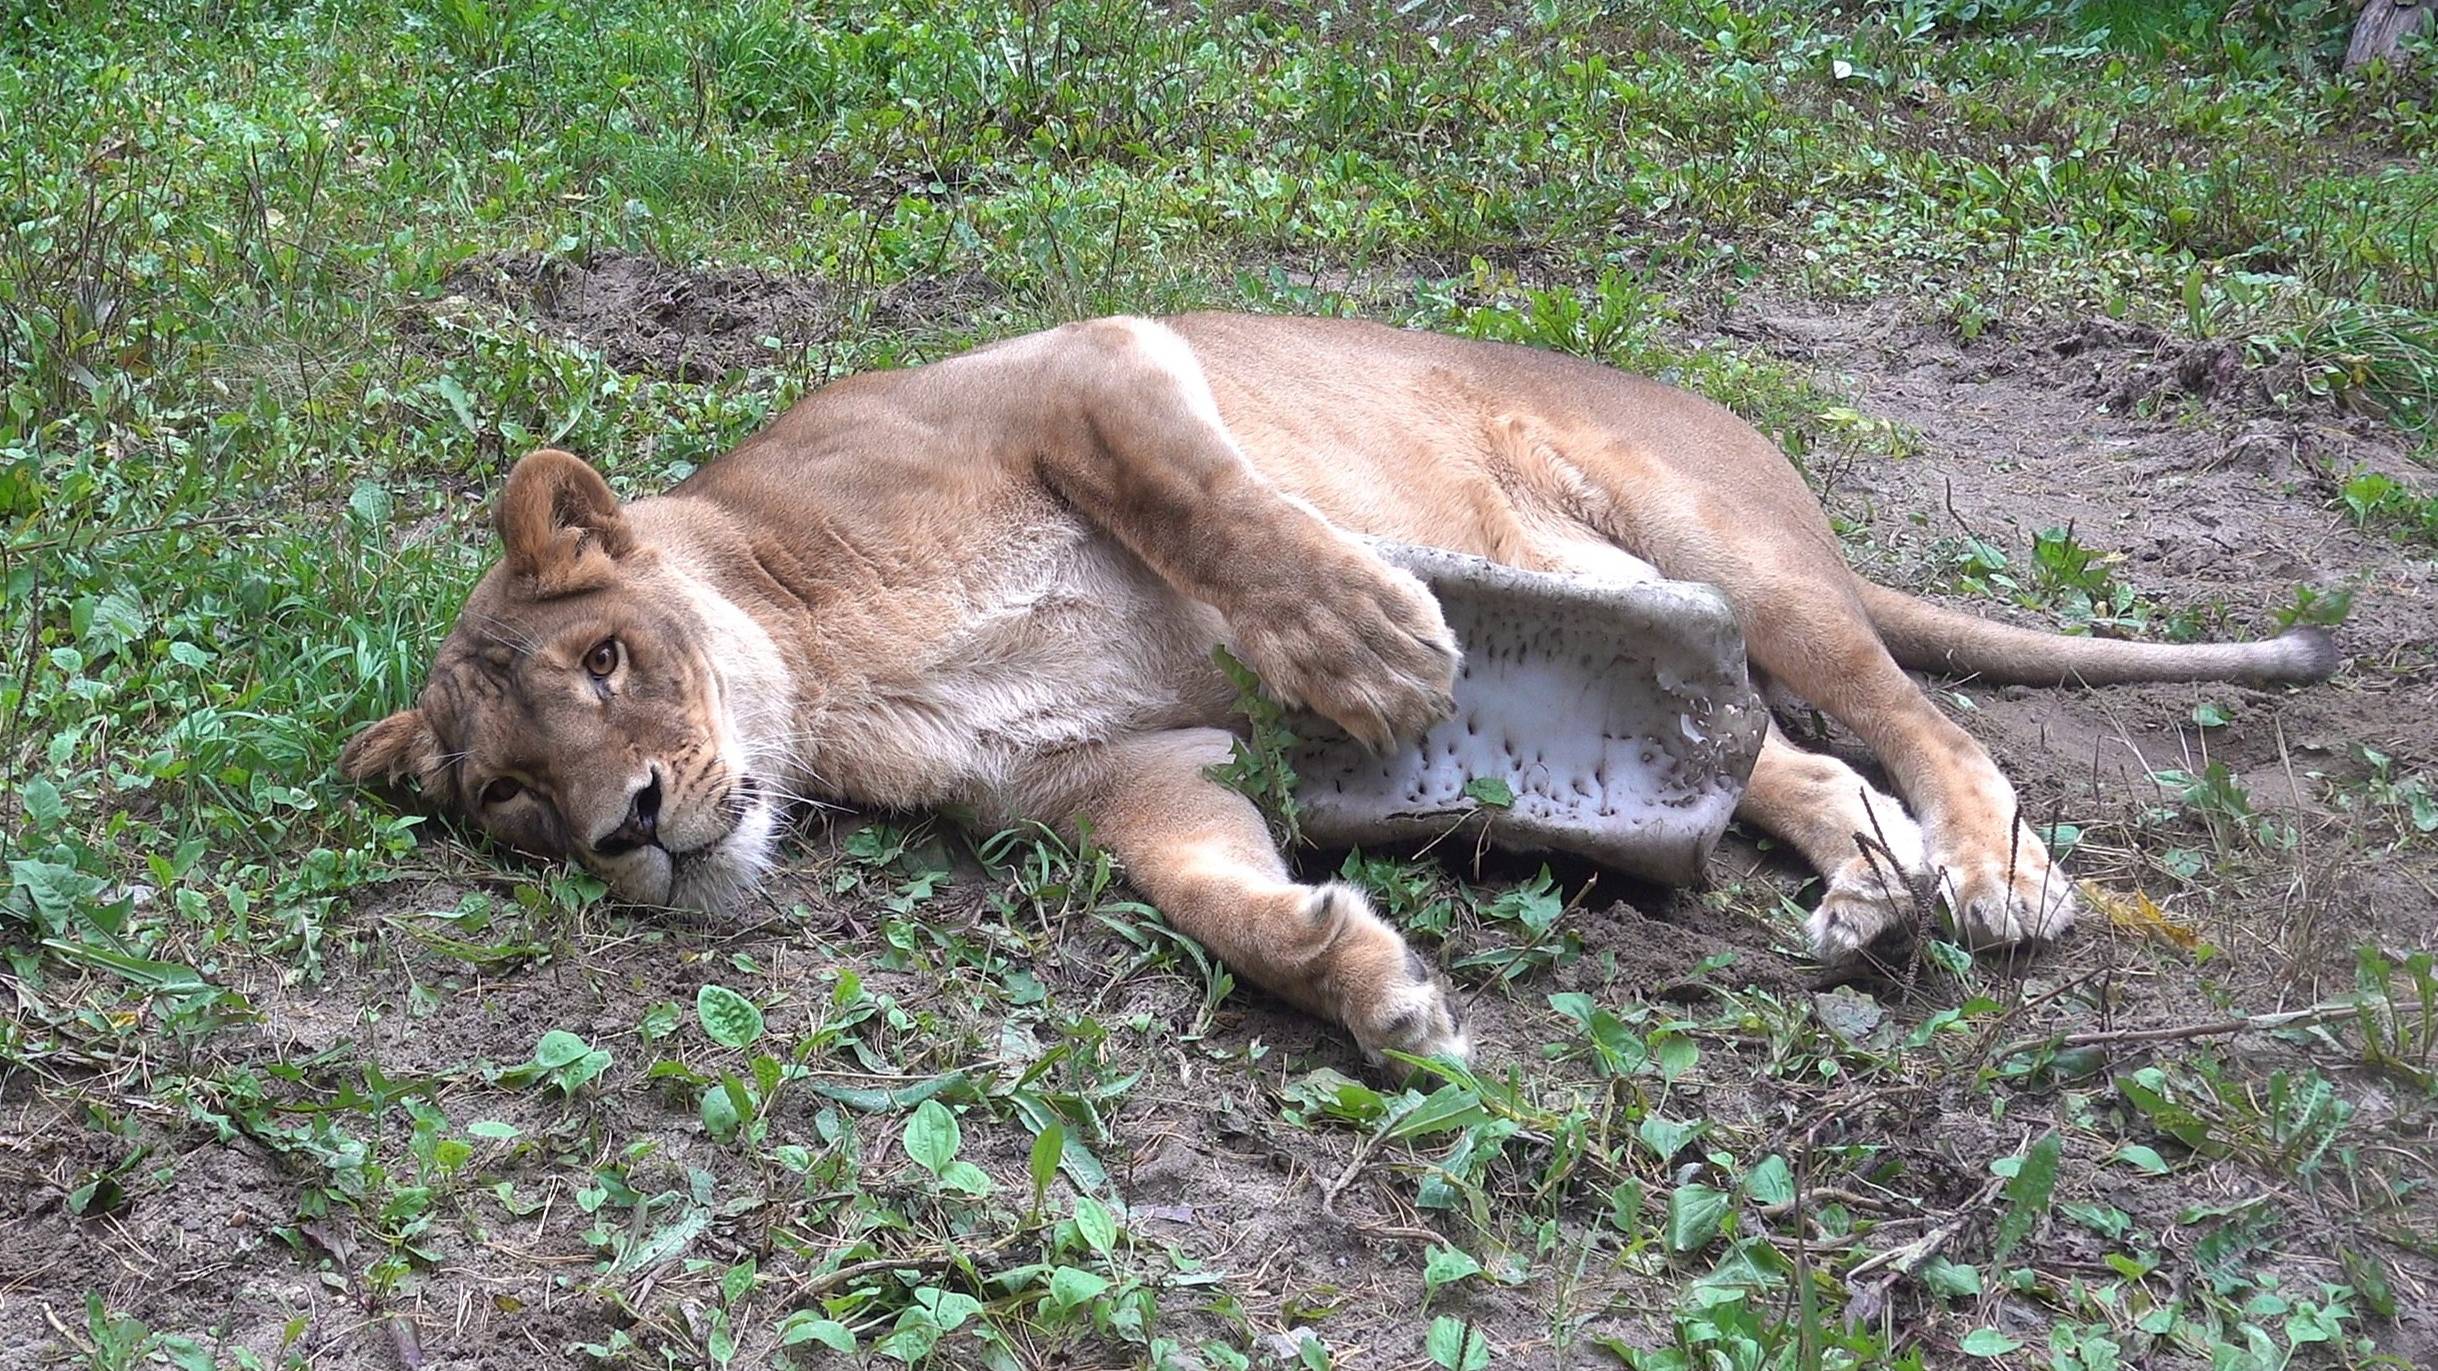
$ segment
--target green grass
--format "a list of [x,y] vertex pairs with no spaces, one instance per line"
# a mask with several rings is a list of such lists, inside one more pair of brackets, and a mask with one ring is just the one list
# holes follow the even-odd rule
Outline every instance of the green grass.
[[[1577,880],[1353,856],[1345,867],[1498,1010],[1512,1059],[1390,1090],[1215,1023],[1234,982],[1122,886],[1104,854],[1013,833],[971,850],[922,827],[872,827],[807,860],[795,889],[839,926],[780,909],[785,937],[743,944],[602,909],[594,882],[508,863],[333,783],[337,739],[405,698],[489,548],[482,504],[515,454],[552,441],[599,461],[624,491],[653,490],[734,443],[812,384],[1094,312],[1207,306],[1345,311],[1568,350],[1666,377],[1735,405],[1817,472],[1910,455],[1913,438],[1796,364],[1706,334],[1728,301],[1904,299],[1973,338],[2104,312],[2295,363],[2308,395],[2382,412],[2415,444],[2438,397],[2438,115],[2426,66],[2332,80],[2346,5],[1899,3],[1172,6],[497,0],[53,3],[0,16],[0,947],[0,1097],[90,1144],[62,1185],[73,1224],[182,1205],[195,1156],[270,1156],[281,1258],[341,1289],[367,1338],[403,1339],[459,1268],[503,1260],[493,1232],[557,1214],[563,1259],[529,1285],[588,1312],[550,1351],[614,1365],[708,1365],[848,1344],[896,1360],[1021,1366],[1060,1346],[1112,1363],[1481,1366],[1518,1345],[1649,1368],[2003,1365],[2365,1365],[2396,1303],[2387,1264],[2431,1253],[2425,1171],[2355,1114],[2364,1070],[2424,1119],[2433,1066],[2428,959],[2368,952],[2343,1008],[2284,1036],[2321,1058],[2270,1081],[2203,1050],[2122,1089],[2069,1046],[2016,1043],[2048,1001],[1934,946],[1915,1002],[1746,987],[1725,953],[1659,1000],[1599,939]],[[463,263],[509,250],[761,267],[834,284],[843,320],[818,347],[700,384],[618,372],[593,349],[441,302]],[[1370,1237],[1344,1289],[1278,1289],[1127,1207],[1125,1162],[1172,1101],[1217,1090],[1247,1135],[1286,1135],[1314,1224]],[[142,1286],[98,1279],[58,1305],[56,1346],[92,1365],[310,1365],[306,1328],[165,1321]],[[1961,577],[2075,626],[2146,626],[2155,608],[2068,529],[1962,551]],[[1809,1120],[1937,1083],[1992,1122],[1955,1174],[1732,1103],[1756,1081]],[[2144,844],[2189,858],[2178,879],[2294,845],[2221,770],[2178,771]],[[2279,1206],[2118,1209],[2116,1184],[2220,1167],[2310,1193],[2339,1236],[2306,1278],[2277,1260]],[[2385,754],[2338,799],[2397,852],[2429,843],[2428,777]],[[2427,544],[2433,505],[2406,482],[2357,476],[2331,515]],[[1420,1303],[1400,1347],[1337,1332],[1384,1280]],[[1691,902],[1789,941],[1781,890],[1734,882]],[[598,1015],[530,999],[508,1050],[480,1004],[564,980]],[[978,279],[988,290],[939,316],[875,307],[889,289]],[[1109,966],[1079,984],[1044,969],[1080,938]],[[1173,990],[1173,1021],[1129,996],[1135,984]],[[1854,1268],[1911,1241],[1920,1261]]]

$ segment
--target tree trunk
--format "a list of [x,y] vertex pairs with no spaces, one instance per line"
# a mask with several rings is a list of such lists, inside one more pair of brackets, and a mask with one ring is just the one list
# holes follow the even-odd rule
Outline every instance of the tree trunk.
[[2402,42],[2425,25],[2437,0],[2367,0],[2358,16],[2344,63],[2346,69],[2351,70],[2375,59],[2393,58]]

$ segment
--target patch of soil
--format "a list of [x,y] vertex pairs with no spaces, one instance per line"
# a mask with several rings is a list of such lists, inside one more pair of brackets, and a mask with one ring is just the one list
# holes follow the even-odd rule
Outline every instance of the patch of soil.
[[573,258],[534,252],[484,254],[464,261],[447,275],[442,309],[472,304],[523,319],[539,331],[593,348],[619,371],[701,384],[735,371],[785,366],[852,330],[896,329],[972,312],[1000,295],[989,279],[973,273],[912,280],[861,293],[825,279],[749,268],[681,268],[646,255],[606,252]]
[[[1863,311],[1752,310],[1725,322],[1728,333],[1820,370],[1866,411],[1918,431],[1920,450],[1901,460],[1864,460],[1829,474],[1831,508],[1859,528],[1865,574],[1982,615],[2053,628],[2040,614],[1943,589],[1955,575],[1940,544],[1964,532],[1999,545],[2021,569],[2036,531],[2068,525],[2083,545],[2124,554],[2112,573],[2168,614],[2198,614],[2216,637],[2268,636],[2294,585],[2355,591],[2353,612],[2335,632],[2348,664],[2333,682],[2299,689],[2196,684],[2057,691],[1949,683],[1941,697],[1972,706],[1950,710],[2015,779],[2027,816],[2081,828],[2075,873],[2120,893],[2137,888],[2222,956],[2202,965],[2168,954],[2097,915],[2028,973],[2047,986],[2084,978],[2110,986],[2111,1024],[2188,1022],[2213,1002],[2256,1009],[2307,1004],[2353,988],[2353,948],[2368,941],[2401,952],[2438,946],[2438,854],[2426,840],[2398,845],[2398,817],[2364,813],[2359,801],[2374,773],[2363,746],[2388,754],[2391,776],[2438,772],[2438,748],[2425,725],[2438,711],[2438,562],[2429,551],[2356,529],[2334,505],[2343,478],[2367,467],[2426,485],[2394,431],[2326,405],[2289,409],[2295,389],[2218,348],[2166,349],[2155,335],[2104,323],[2034,340],[1967,343],[1887,306]],[[2262,819],[2296,836],[2291,846],[2260,842],[2195,816],[2158,772],[2194,772],[2222,764]],[[2166,1186],[2114,1187],[2114,1202],[2171,1231],[2173,1214],[2225,1200],[2227,1188],[2263,1183],[2219,1166]],[[2347,1218],[2304,1202],[2287,1237],[2297,1256],[2361,1240]],[[2438,1354],[2438,1318],[2410,1309],[2380,1342],[2418,1365]],[[2284,1045],[2247,1034],[2234,1060],[2250,1079],[2304,1063]],[[2138,418],[2129,399],[2158,392],[2178,399]],[[2384,1096],[2375,1076],[2340,1077],[2347,1092]],[[2230,722],[2204,727],[2195,717],[2204,702]],[[2432,1263],[2406,1255],[2402,1265],[2428,1281]]]

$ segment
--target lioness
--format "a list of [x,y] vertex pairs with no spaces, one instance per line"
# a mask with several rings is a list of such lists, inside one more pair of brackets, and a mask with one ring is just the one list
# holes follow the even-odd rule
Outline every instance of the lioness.
[[1536,570],[1711,582],[1733,603],[1753,667],[1847,725],[1876,753],[1918,820],[1842,762],[1767,737],[1737,813],[1796,846],[1827,880],[1808,929],[1823,958],[1851,955],[1898,918],[1906,892],[1857,842],[1863,834],[1909,873],[1934,871],[1962,938],[1986,947],[2058,935],[2076,902],[1996,765],[1904,672],[1907,667],[2012,682],[2326,678],[2337,655],[2316,629],[2240,645],[2160,645],[2060,636],[1986,623],[1857,579],[1797,471],[1755,430],[1711,401],[1570,357],[1336,319],[1196,315],[1080,322],[914,368],[830,384],[663,496],[621,504],[595,470],[564,451],[538,450],[515,465],[496,511],[505,556],[473,590],[415,705],[367,727],[344,748],[344,775],[403,781],[520,850],[579,860],[633,902],[708,908],[751,888],[771,865],[787,802],[812,797],[890,808],[952,807],[982,824],[1083,821],[1166,916],[1254,982],[1346,1026],[1363,1049],[1464,1055],[1468,1042],[1440,978],[1349,884],[1296,882],[1251,803],[1205,774],[1230,754],[1232,691],[1213,661],[1223,643],[1276,694],[1381,747],[1445,711],[1458,653],[1433,598],[1357,535],[1449,548]]

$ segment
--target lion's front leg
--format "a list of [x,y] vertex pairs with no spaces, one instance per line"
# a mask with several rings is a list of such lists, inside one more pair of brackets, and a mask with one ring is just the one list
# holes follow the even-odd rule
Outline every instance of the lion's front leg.
[[1347,1026],[1366,1055],[1377,1062],[1387,1050],[1465,1058],[1469,1045],[1444,981],[1398,932],[1374,913],[1362,891],[1344,883],[1298,884],[1289,873],[1256,808],[1247,799],[1206,776],[1206,767],[1228,760],[1232,739],[1219,730],[1196,729],[1137,736],[1078,759],[1081,812],[1095,838],[1120,860],[1128,877],[1178,929],[1195,938],[1240,975],[1306,1010]]
[[995,446],[1032,464],[1035,475],[1087,518],[1114,536],[1179,592],[1216,608],[1227,622],[1232,648],[1278,699],[1316,711],[1375,749],[1422,729],[1449,711],[1458,646],[1425,586],[1272,485],[1246,458],[1225,426],[1199,364],[1182,336],[1152,320],[1105,319],[1065,327],[971,357],[976,384],[956,391],[969,406],[986,377],[1010,428]]

